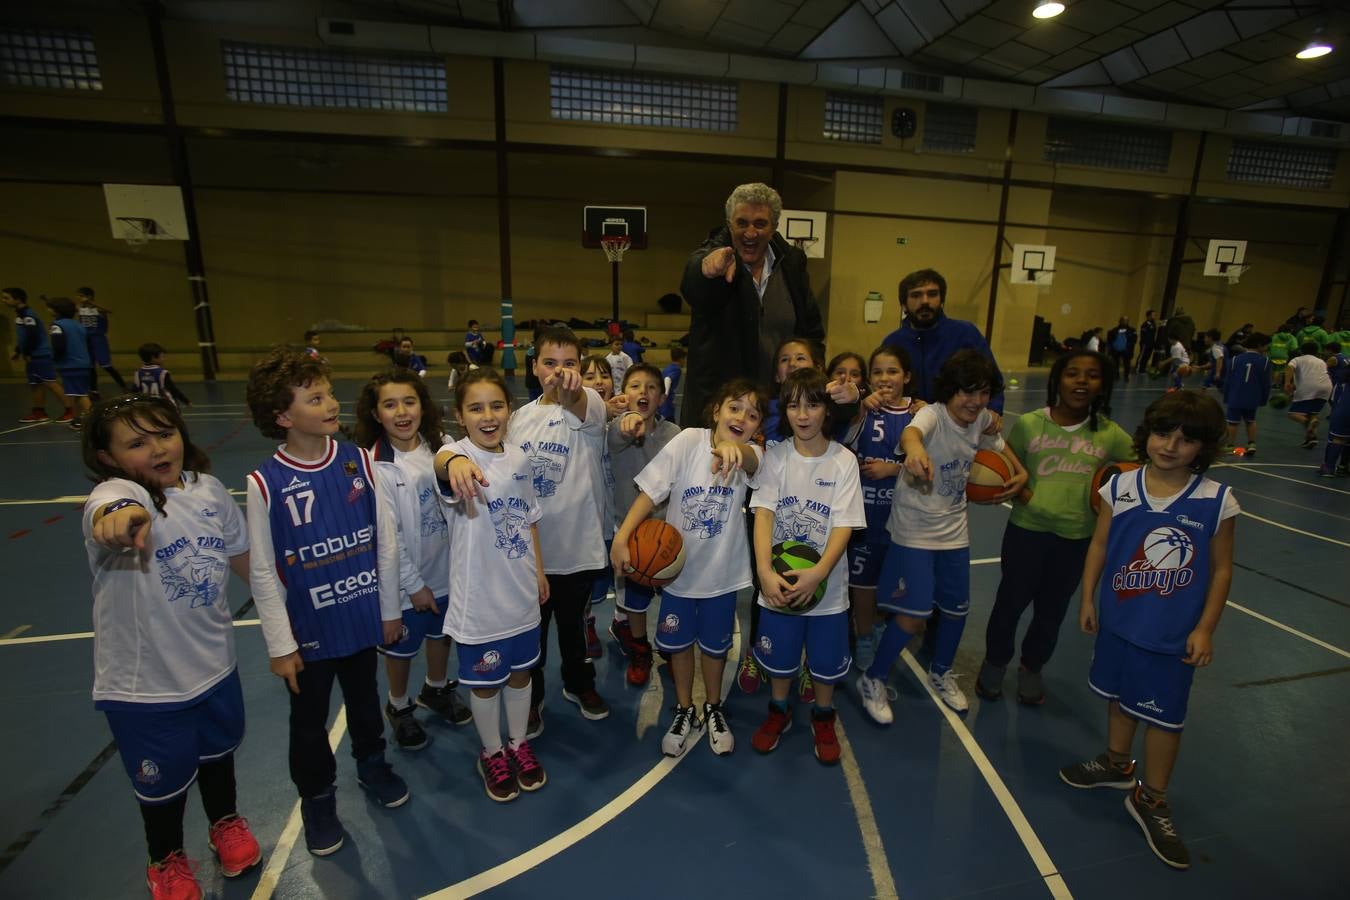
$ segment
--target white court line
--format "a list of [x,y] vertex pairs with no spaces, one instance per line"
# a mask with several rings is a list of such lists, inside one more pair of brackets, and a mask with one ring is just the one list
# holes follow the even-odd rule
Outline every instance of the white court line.
[[[563,852],[608,824],[636,803],[672,772],[691,753],[687,752],[678,758],[664,757],[635,783],[590,815],[554,837],[507,861],[440,890],[424,896],[421,900],[454,900],[471,897],[505,883]],[[724,698],[736,674],[737,666],[729,663],[724,669],[722,690]],[[733,645],[728,654],[728,661],[739,659],[740,635],[738,629],[733,635]],[[254,893],[252,900],[267,900],[271,890],[266,894]]]
[[[58,497],[39,499],[6,499],[0,500],[0,507],[15,506],[70,504],[84,504],[88,499],[88,495],[67,495]],[[238,497],[246,495],[246,491],[238,489],[226,489],[230,495]]]
[[49,424],[52,422],[38,422],[8,429],[0,432],[0,435],[9,434],[34,428]]
[[1323,641],[1271,618],[1247,608],[1229,599],[1226,605],[1279,629],[1325,649],[1346,658],[1350,658],[1350,652]]
[[[92,632],[84,632],[16,637],[0,639],[0,646],[46,643],[87,639],[92,639],[96,634]],[[233,622],[234,628],[260,625],[260,619],[242,619]]]
[[[302,820],[299,800],[297,800],[262,873],[250,900],[266,900],[271,897],[285,868],[292,849],[302,828]],[[329,735],[330,749],[335,753],[346,730],[345,704],[339,709]]]
[[841,766],[862,837],[862,841],[874,887],[873,897],[877,900],[898,900],[898,893],[892,876],[888,859],[873,812],[867,788],[863,780],[861,770],[846,734],[842,721],[836,717],[835,730],[841,750]]
[[1018,835],[1052,896],[1058,900],[1072,900],[1071,892],[1021,809],[962,719],[945,705],[930,686],[928,676],[909,651],[904,650],[901,656],[957,736],[979,772],[986,782]]
[[0,446],[21,446],[26,447],[42,445],[54,445],[58,444],[71,445],[78,445],[81,441],[77,438],[74,439],[34,441],[0,441]]
[[1289,526],[1274,520],[1268,519],[1243,510],[1240,515],[1251,518],[1266,524],[1271,525],[1295,533],[1344,547],[1350,548],[1350,543],[1333,538]]
[[[1350,495],[1350,490],[1336,488],[1326,484],[1281,475],[1274,473],[1261,471],[1254,468],[1249,468],[1245,465],[1229,463],[1219,463],[1211,468],[1230,468],[1281,480],[1345,495]],[[1307,467],[1315,471],[1317,467]]]

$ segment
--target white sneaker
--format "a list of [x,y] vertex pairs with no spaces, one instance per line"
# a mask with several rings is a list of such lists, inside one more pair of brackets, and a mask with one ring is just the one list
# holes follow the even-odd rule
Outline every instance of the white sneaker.
[[695,706],[676,707],[672,723],[662,740],[662,752],[666,757],[680,757],[701,738],[704,732],[703,723],[699,720]]
[[886,684],[882,680],[871,677],[865,673],[860,675],[856,683],[860,700],[864,709],[871,718],[879,724],[888,725],[893,722],[893,712],[889,703]]
[[957,683],[958,675],[953,671],[949,670],[944,674],[939,676],[929,671],[929,684],[947,706],[958,712],[966,712],[969,707],[969,702]]
[[728,724],[721,704],[712,704],[705,701],[703,721],[708,734],[710,748],[715,755],[723,756],[731,754],[736,746],[734,736]]

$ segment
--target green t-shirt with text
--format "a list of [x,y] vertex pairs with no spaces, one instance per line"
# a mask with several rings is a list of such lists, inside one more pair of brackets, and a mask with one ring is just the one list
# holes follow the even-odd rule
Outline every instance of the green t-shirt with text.
[[1032,494],[1031,502],[1025,504],[1014,501],[1010,523],[1029,530],[1053,533],[1067,539],[1090,538],[1095,526],[1095,517],[1088,502],[1094,472],[1107,462],[1134,460],[1134,452],[1130,436],[1115,423],[1099,415],[1097,431],[1090,431],[1088,421],[1069,428],[1058,425],[1050,417],[1048,407],[1022,414],[1013,427],[1007,443],[1022,461],[1029,474],[1027,488]]

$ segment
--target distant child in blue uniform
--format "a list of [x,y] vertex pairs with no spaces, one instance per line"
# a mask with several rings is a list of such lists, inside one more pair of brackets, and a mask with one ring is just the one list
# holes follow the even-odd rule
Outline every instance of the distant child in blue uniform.
[[83,460],[98,482],[84,508],[83,529],[94,594],[95,706],[105,714],[140,807],[149,851],[147,881],[152,898],[200,898],[201,890],[184,852],[183,821],[189,788],[196,781],[209,824],[209,841],[225,877],[235,877],[258,862],[262,853],[245,820],[237,814],[234,754],[244,734],[244,711],[227,586],[229,571],[246,580],[249,566],[248,535],[239,509],[219,480],[209,474],[209,459],[193,445],[178,411],[162,400],[135,395],[98,403],[83,433]]
[[53,315],[50,337],[54,364],[61,378],[64,391],[67,397],[75,403],[76,415],[70,425],[72,429],[79,430],[82,425],[82,418],[90,409],[90,371],[92,363],[88,348],[88,335],[76,319],[76,305],[70,298],[60,297],[48,300],[47,304]]
[[[850,601],[855,639],[854,664],[864,672],[874,660],[878,638],[877,632],[876,586],[881,566],[890,542],[886,529],[897,477],[903,469],[900,447],[901,435],[924,403],[906,396],[911,361],[908,352],[898,346],[883,346],[874,351],[866,366],[871,393],[862,402],[858,415],[848,428],[842,442],[857,458],[868,529],[854,534],[848,549]],[[840,377],[841,371],[838,362],[830,368],[834,377]]]
[[[1100,488],[1102,504],[1084,568],[1079,624],[1085,633],[1097,634],[1088,685],[1108,701],[1107,750],[1092,759],[1059,770],[1061,779],[1076,788],[1108,787],[1128,790],[1125,809],[1140,827],[1153,853],[1177,870],[1190,867],[1189,854],[1177,832],[1166,794],[1176,760],[1195,668],[1211,664],[1214,634],[1231,584],[1235,521],[1240,509],[1230,490],[1202,475],[1217,456],[1224,431],[1224,416],[1217,402],[1196,391],[1168,394],[1151,404],[1134,435],[1135,450],[1146,466],[1116,476]],[[1145,722],[1145,771],[1140,781],[1130,752],[1139,721]]]
[[670,349],[671,362],[666,365],[661,371],[664,387],[664,398],[658,411],[659,415],[665,420],[671,422],[675,422],[675,412],[676,394],[683,372],[687,357],[687,351],[682,347],[677,346]]
[[319,347],[321,342],[320,331],[309,329],[304,332],[303,336],[304,344],[303,349],[306,354],[317,359],[323,360]]
[[403,805],[410,796],[406,785],[386,761],[377,678],[377,645],[400,642],[404,631],[400,607],[397,526],[394,516],[379,500],[373,466],[365,449],[333,440],[339,429],[339,404],[332,391],[327,364],[301,351],[285,347],[272,350],[251,370],[245,395],[254,423],[264,436],[285,441],[247,480],[247,517],[251,549],[250,582],[274,674],[284,679],[290,690],[290,775],[299,792],[307,847],[312,854],[325,857],[341,848],[344,834],[336,813],[336,764],[326,730],[334,679],[341,687],[359,782],[389,809]]
[[1344,448],[1350,443],[1350,386],[1350,357],[1344,352],[1341,343],[1334,341],[1326,345],[1328,371],[1333,384],[1329,422],[1329,434],[1323,462],[1318,474],[1323,477],[1343,477],[1347,475],[1347,455]]
[[154,342],[148,342],[138,347],[138,355],[143,363],[132,376],[136,391],[150,396],[161,397],[180,406],[191,406],[191,400],[174,383],[169,372],[164,366],[164,357],[166,352],[162,346]]
[[[753,650],[761,668],[770,675],[771,694],[768,715],[752,737],[752,747],[762,754],[773,751],[793,722],[787,702],[791,683],[801,665],[803,650],[813,681],[811,721],[816,759],[829,766],[840,761],[840,747],[835,730],[834,685],[846,677],[850,668],[846,549],[856,530],[866,526],[857,458],[832,438],[837,411],[829,395],[825,374],[809,368],[791,374],[782,382],[780,409],[793,436],[767,450],[751,505],[755,512],[754,542],[760,586],[757,604],[764,607]],[[819,555],[818,563],[783,575],[773,569],[773,548],[788,540],[808,545]]]
[[109,325],[108,310],[98,305],[94,300],[95,292],[91,287],[79,287],[75,293],[78,299],[77,316],[78,320],[85,329],[88,339],[88,347],[92,362],[90,373],[91,396],[95,400],[99,399],[97,373],[98,368],[102,368],[118,385],[124,393],[128,388],[127,384],[116,368],[112,365],[110,345],[108,338]]
[[[530,746],[531,672],[541,658],[541,606],[550,599],[550,583],[544,569],[537,525],[542,516],[531,459],[507,437],[511,395],[499,372],[489,367],[469,371],[457,387],[455,405],[467,437],[439,448],[435,461],[450,530],[450,584],[444,631],[458,643],[459,681],[471,688],[472,718],[481,743],[476,765],[488,797],[502,803],[543,787],[548,778]],[[503,744],[501,722],[504,708],[507,739]]]
[[58,401],[66,407],[65,414],[55,421],[67,423],[74,422],[75,414],[58,381],[53,361],[49,335],[42,321],[29,305],[26,290],[16,287],[0,290],[0,301],[15,311],[15,329],[16,345],[11,360],[25,359],[26,378],[31,394],[31,412],[17,420],[25,424],[38,424],[52,421],[45,410],[45,391],[50,389]]
[[1222,340],[1222,333],[1217,329],[1211,329],[1204,333],[1205,351],[1206,360],[1204,364],[1205,376],[1201,386],[1206,389],[1212,387],[1216,388],[1222,398],[1228,371],[1226,353],[1226,348]]
[[[455,693],[457,682],[448,681],[450,643],[443,632],[448,587],[449,537],[433,465],[434,454],[445,441],[440,408],[432,399],[426,383],[409,369],[396,369],[373,376],[364,386],[356,404],[355,442],[370,452],[380,480],[380,497],[397,520],[402,621],[408,633],[396,646],[377,648],[384,655],[389,697],[384,710],[400,749],[417,751],[426,745],[428,735],[413,713],[416,705],[431,711],[455,726],[470,722],[472,714]],[[426,647],[426,678],[415,699],[407,697],[412,660]]]
[[395,365],[407,368],[420,377],[425,377],[428,369],[425,357],[416,353],[413,338],[405,336],[401,338],[397,346],[394,359]]
[[1259,332],[1253,332],[1245,339],[1243,351],[1233,357],[1224,391],[1224,401],[1226,408],[1226,443],[1235,446],[1239,421],[1245,423],[1247,443],[1244,456],[1254,456],[1256,452],[1257,429],[1256,418],[1257,409],[1267,404],[1271,391],[1272,365],[1267,354],[1271,342],[1268,336]]

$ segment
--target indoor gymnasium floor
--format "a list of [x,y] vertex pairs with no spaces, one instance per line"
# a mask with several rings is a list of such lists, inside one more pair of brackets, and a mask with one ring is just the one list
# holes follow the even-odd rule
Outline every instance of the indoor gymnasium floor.
[[[206,846],[205,822],[195,795],[188,805],[187,848],[211,897],[682,897],[703,893],[743,897],[918,898],[1343,897],[1350,869],[1343,838],[1350,801],[1346,691],[1350,670],[1350,607],[1345,590],[1350,533],[1350,482],[1315,477],[1322,452],[1299,449],[1295,426],[1267,408],[1257,461],[1213,469],[1211,475],[1233,486],[1242,505],[1233,588],[1216,640],[1216,662],[1196,677],[1187,732],[1171,793],[1180,830],[1195,858],[1191,872],[1172,872],[1150,854],[1115,790],[1075,791],[1058,781],[1056,768],[1099,752],[1104,744],[1104,707],[1085,682],[1092,640],[1078,633],[1072,612],[1047,675],[1049,702],[1038,708],[980,701],[969,687],[982,657],[985,618],[998,582],[1000,538],[1007,509],[972,510],[973,611],[957,664],[973,702],[964,718],[946,712],[916,679],[917,666],[908,656],[892,677],[897,722],[885,730],[869,723],[849,689],[838,698],[845,762],[833,769],[815,763],[804,709],[776,752],[761,758],[748,745],[768,698],[731,689],[728,706],[739,747],[725,760],[698,746],[676,762],[658,751],[672,692],[664,675],[642,690],[628,688],[612,641],[599,668],[599,689],[614,707],[608,720],[588,723],[560,696],[554,647],[544,733],[534,744],[550,778],[544,790],[501,806],[486,798],[474,766],[474,729],[431,726],[432,745],[418,753],[389,752],[414,793],[410,804],[392,812],[372,804],[357,787],[345,740],[339,751],[339,809],[350,840],[334,857],[318,861],[305,852],[286,766],[287,706],[281,683],[268,673],[264,645],[243,584],[230,584],[250,731],[238,755],[239,805],[265,849],[261,867],[226,884]],[[89,486],[80,468],[76,435],[57,425],[0,428],[0,456],[6,475],[0,514],[6,584],[0,615],[0,699],[9,725],[0,748],[0,897],[145,897],[142,826],[103,717],[92,708],[89,577],[80,538],[80,501]],[[186,386],[199,401],[186,414],[196,442],[210,450],[216,474],[242,495],[243,475],[272,449],[246,420],[240,383]],[[1130,431],[1162,383],[1141,381],[1117,393],[1117,419]],[[1008,396],[1008,410],[1021,412],[1043,401],[1043,371]],[[22,388],[5,388],[10,422],[21,414]],[[339,396],[354,400],[357,384],[343,383]]]

